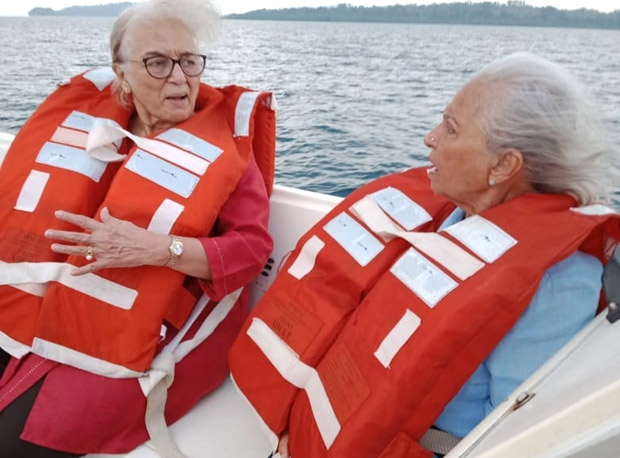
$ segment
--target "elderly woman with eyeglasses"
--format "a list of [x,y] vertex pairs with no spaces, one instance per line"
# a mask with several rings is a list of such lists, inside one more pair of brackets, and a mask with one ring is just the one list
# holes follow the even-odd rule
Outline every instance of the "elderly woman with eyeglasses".
[[275,145],[275,114],[270,93],[253,92],[238,86],[215,88],[200,82],[206,59],[199,48],[211,37],[218,14],[208,2],[195,0],[151,0],[131,6],[117,19],[111,33],[112,69],[95,69],[76,76],[47,99],[17,135],[0,171],[0,246],[0,457],[76,457],[88,453],[126,453],[151,437],[156,447],[175,449],[165,427],[185,414],[198,400],[217,387],[228,374],[226,353],[245,317],[249,295],[245,287],[260,271],[273,247],[268,231],[268,194],[272,186]]

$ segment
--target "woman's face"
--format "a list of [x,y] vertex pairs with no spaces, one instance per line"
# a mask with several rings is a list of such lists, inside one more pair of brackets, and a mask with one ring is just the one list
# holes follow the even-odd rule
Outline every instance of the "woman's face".
[[432,166],[428,171],[433,192],[440,195],[444,195],[467,212],[471,209],[480,207],[480,203],[489,189],[490,171],[497,157],[488,150],[483,133],[476,120],[475,114],[480,101],[482,88],[479,82],[473,81],[463,87],[445,109],[442,122],[424,137],[425,144],[432,149],[429,156]]
[[154,78],[147,73],[143,63],[144,58],[152,56],[165,56],[177,59],[189,53],[194,54],[198,52],[193,38],[187,29],[178,20],[165,20],[147,26],[138,24],[128,32],[121,49],[121,55],[125,62],[122,66],[117,66],[117,74],[122,83],[130,88],[135,108],[140,121],[149,133],[160,131],[171,127],[189,118],[194,112],[200,81],[200,75],[192,77],[185,75],[178,64],[174,65],[173,70],[169,77],[162,79]]

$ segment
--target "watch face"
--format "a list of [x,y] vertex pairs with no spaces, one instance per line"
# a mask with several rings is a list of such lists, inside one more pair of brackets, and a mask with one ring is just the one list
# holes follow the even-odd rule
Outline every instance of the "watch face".
[[183,252],[183,246],[182,244],[177,242],[178,243],[174,243],[171,247],[171,250],[175,255],[180,256]]

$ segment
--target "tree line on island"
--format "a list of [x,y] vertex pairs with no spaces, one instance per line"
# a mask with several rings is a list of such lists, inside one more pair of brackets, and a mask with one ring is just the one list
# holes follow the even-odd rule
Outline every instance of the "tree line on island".
[[[475,3],[471,2],[443,3],[435,3],[430,5],[398,4],[392,6],[378,7],[355,6],[345,3],[330,7],[270,9],[260,9],[241,14],[232,14],[224,17],[230,19],[350,22],[386,22],[409,23],[463,24],[561,27],[620,29],[620,9],[606,14],[592,9],[564,10],[551,7],[534,7],[526,4],[525,0],[510,0],[506,3],[492,2]],[[93,6],[73,6],[56,11],[49,8],[35,8],[29,12],[29,16],[116,16],[133,3],[126,2]]]

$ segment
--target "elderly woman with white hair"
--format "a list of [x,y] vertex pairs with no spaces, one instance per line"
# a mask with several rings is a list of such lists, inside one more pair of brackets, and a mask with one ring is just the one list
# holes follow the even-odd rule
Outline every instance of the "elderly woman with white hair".
[[528,54],[515,54],[489,64],[464,85],[445,109],[442,122],[425,136],[431,166],[383,177],[357,190],[303,237],[267,294],[256,306],[231,350],[231,371],[237,384],[271,430],[283,457],[306,458],[357,456],[432,457],[429,427],[463,437],[537,368],[594,317],[600,302],[602,269],[620,239],[620,214],[599,204],[612,196],[613,176],[610,148],[580,87],[561,66]]
[[130,6],[115,22],[111,34],[112,69],[93,69],[75,77],[45,100],[15,139],[0,170],[0,237],[3,241],[0,262],[0,457],[71,457],[91,453],[125,453],[151,437],[158,448],[175,451],[162,419],[173,423],[222,382],[228,373],[226,353],[247,314],[248,285],[264,266],[273,244],[267,230],[268,196],[273,182],[275,143],[275,112],[271,94],[251,91],[238,86],[215,88],[200,82],[206,59],[200,48],[212,36],[219,14],[207,0],[151,0]]

